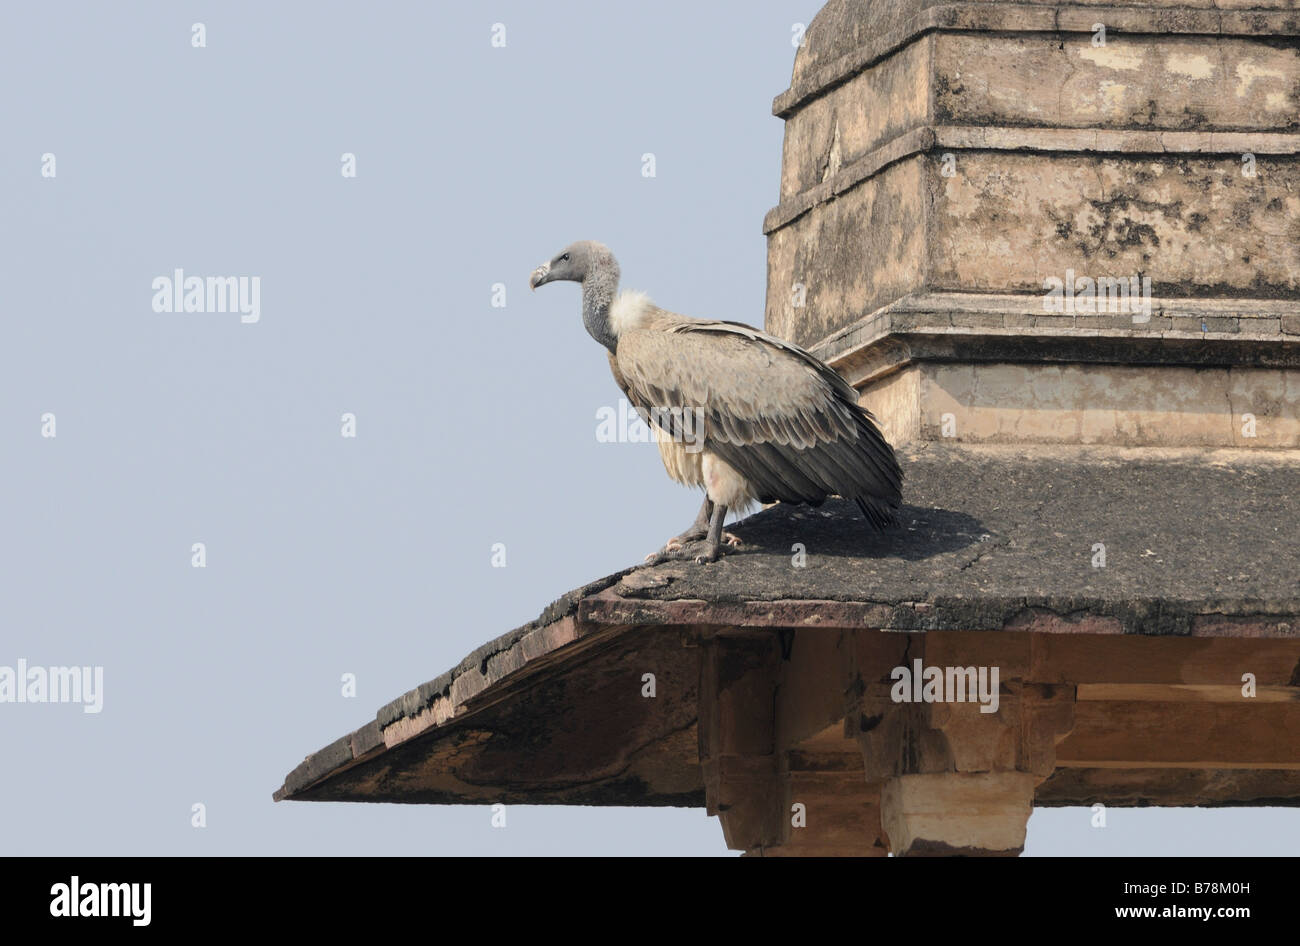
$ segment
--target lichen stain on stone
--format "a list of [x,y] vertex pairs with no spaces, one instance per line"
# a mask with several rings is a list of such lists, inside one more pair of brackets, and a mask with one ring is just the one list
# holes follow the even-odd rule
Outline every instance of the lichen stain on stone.
[[1149,223],[1137,221],[1127,212],[1131,208],[1147,213],[1159,213],[1178,218],[1182,208],[1181,201],[1170,207],[1138,200],[1122,195],[1106,201],[1091,199],[1087,202],[1097,211],[1101,221],[1089,229],[1099,251],[1106,248],[1108,244],[1117,247],[1133,247],[1147,245],[1154,247],[1160,247],[1160,239],[1155,227]]
[[1182,119],[1175,125],[1179,128],[1185,130],[1208,127],[1212,124],[1211,119],[1202,110],[1188,106],[1184,106],[1182,114]]
[[1128,86],[1108,80],[1103,80],[1099,85],[1099,89],[1106,108],[1112,112],[1117,111],[1122,107],[1125,94],[1128,92]]
[[1256,80],[1265,79],[1273,79],[1284,80],[1288,77],[1282,69],[1262,66],[1250,61],[1243,61],[1238,63],[1235,71],[1238,80],[1235,91],[1237,97],[1244,97],[1249,93],[1251,86]]
[[1212,77],[1214,72],[1214,64],[1207,56],[1200,54],[1192,54],[1180,52],[1172,52],[1167,56],[1165,65],[1168,71],[1195,79],[1208,79]]
[[1128,46],[1111,44],[1106,46],[1095,47],[1090,45],[1081,49],[1080,58],[1106,68],[1118,70],[1141,70],[1144,66],[1144,57],[1141,49],[1135,49]]

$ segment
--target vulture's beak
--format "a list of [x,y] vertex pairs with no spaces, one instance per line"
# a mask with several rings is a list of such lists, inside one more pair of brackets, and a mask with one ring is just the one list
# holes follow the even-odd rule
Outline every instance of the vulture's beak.
[[535,290],[539,286],[544,284],[550,281],[550,263],[545,263],[538,267],[532,274],[530,278],[530,288]]

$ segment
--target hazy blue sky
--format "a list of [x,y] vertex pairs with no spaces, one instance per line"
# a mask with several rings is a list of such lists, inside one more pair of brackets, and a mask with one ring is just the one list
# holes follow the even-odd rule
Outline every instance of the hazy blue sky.
[[[76,705],[0,704],[0,854],[294,854],[725,853],[720,828],[701,811],[511,807],[507,829],[492,829],[488,807],[277,804],[269,796],[300,757],[370,719],[380,705],[448,668],[479,644],[530,619],[557,594],[639,558],[690,521],[698,500],[666,479],[653,446],[596,442],[596,411],[619,402],[602,350],[583,333],[575,287],[527,293],[528,272],[572,239],[599,238],[619,254],[625,282],[686,313],[761,323],[766,274],[762,216],[777,200],[782,129],[769,104],[790,80],[792,24],[809,21],[820,0],[622,3],[9,3],[0,37],[3,143],[0,153],[0,472],[0,664],[103,666],[103,712],[89,715]],[[1086,809],[1036,812],[1027,853],[1292,853],[1300,840],[1300,817],[1288,811],[1110,811],[1108,829],[1091,829]],[[259,277],[260,320],[245,324],[237,313],[154,312],[152,281],[179,268],[191,275]],[[492,544],[505,543],[508,567],[491,568]],[[339,435],[344,412],[356,414],[357,437]],[[356,674],[356,698],[340,695],[342,674]],[[191,827],[193,804],[206,805],[207,828]],[[493,283],[507,285],[506,307],[492,307]],[[206,25],[206,48],[192,47],[193,23]],[[493,23],[506,25],[506,47],[491,46]],[[355,154],[356,178],[341,175],[342,154]],[[206,568],[191,567],[196,542],[206,544]],[[641,176],[643,154],[656,155],[656,177]],[[44,414],[55,415],[57,437],[42,437]]]

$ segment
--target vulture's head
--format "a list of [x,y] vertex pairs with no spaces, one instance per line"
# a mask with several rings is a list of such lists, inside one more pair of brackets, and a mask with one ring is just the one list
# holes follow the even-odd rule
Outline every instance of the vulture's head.
[[548,262],[543,264],[533,271],[530,278],[530,287],[534,289],[547,283],[558,281],[584,282],[591,276],[597,274],[617,280],[618,268],[612,252],[602,244],[592,241],[579,241],[568,246]]

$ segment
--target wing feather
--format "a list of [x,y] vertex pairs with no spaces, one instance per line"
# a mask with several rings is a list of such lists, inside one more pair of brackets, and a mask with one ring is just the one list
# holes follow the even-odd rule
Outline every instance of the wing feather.
[[631,403],[671,435],[682,436],[681,424],[672,420],[673,409],[689,411],[702,419],[704,444],[749,480],[761,500],[817,503],[834,494],[857,500],[867,518],[877,525],[891,517],[900,502],[901,472],[893,452],[875,425],[873,416],[857,404],[855,390],[838,373],[801,348],[740,323],[694,320],[655,308],[636,328],[622,333],[610,366]]

